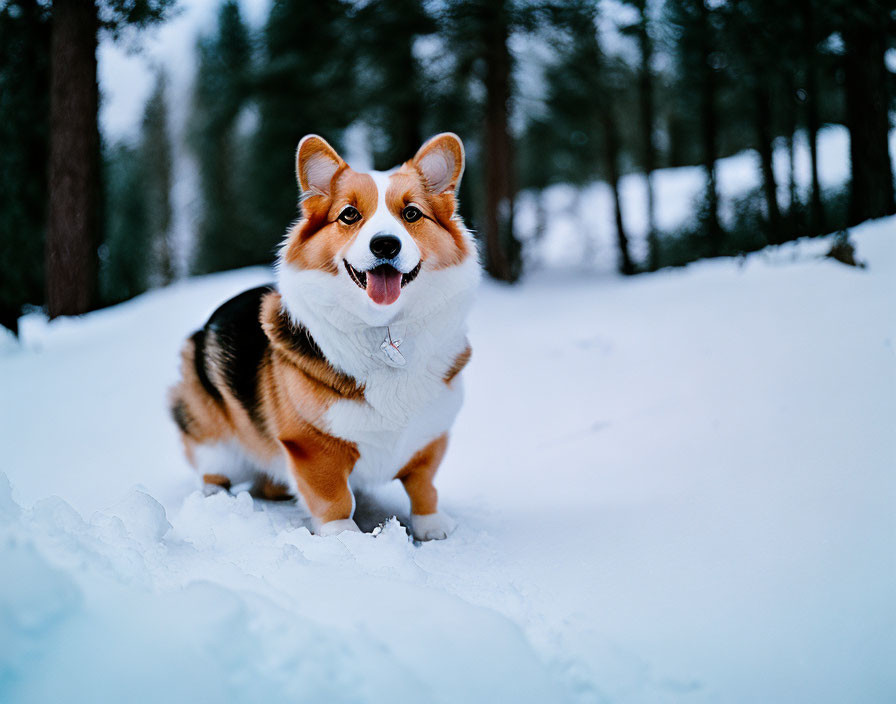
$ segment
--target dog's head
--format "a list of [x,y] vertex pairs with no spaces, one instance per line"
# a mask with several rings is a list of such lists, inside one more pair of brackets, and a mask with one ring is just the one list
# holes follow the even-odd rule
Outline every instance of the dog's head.
[[389,172],[362,173],[353,170],[324,139],[315,135],[306,136],[299,144],[296,165],[298,181],[302,191],[302,218],[290,229],[278,263],[279,285],[286,304],[294,313],[310,305],[344,316],[348,324],[382,325],[423,315],[441,298],[454,295],[459,288],[473,288],[478,277],[475,246],[457,213],[456,193],[464,168],[464,150],[461,140],[453,133],[443,133],[428,140],[411,160]]

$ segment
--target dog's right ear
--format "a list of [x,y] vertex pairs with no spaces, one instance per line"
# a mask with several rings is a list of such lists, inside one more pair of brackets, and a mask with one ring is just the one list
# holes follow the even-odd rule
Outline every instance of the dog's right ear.
[[299,186],[305,195],[321,195],[326,197],[330,196],[334,176],[345,166],[345,162],[331,146],[322,137],[313,134],[303,137],[298,146],[296,160],[296,170]]

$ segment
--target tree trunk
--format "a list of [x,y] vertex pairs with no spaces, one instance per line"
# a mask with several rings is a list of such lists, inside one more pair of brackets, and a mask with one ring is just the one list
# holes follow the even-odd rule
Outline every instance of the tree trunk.
[[845,74],[846,121],[850,134],[851,184],[849,211],[849,224],[856,224],[868,219],[895,213],[893,177],[888,146],[889,118],[888,114],[887,73],[884,57],[887,49],[886,14],[874,22],[848,22],[843,33],[846,51],[843,59]]
[[777,199],[777,186],[774,173],[773,162],[773,132],[771,122],[771,94],[768,86],[767,74],[756,83],[754,90],[754,97],[755,105],[754,116],[757,144],[757,150],[759,154],[763,184],[763,192],[765,197],[768,220],[768,241],[772,244],[777,244],[781,242],[781,220],[780,211]]
[[697,0],[701,23],[700,39],[701,45],[701,65],[703,74],[700,89],[700,106],[703,160],[707,180],[706,189],[706,202],[707,206],[706,223],[710,252],[713,256],[720,254],[722,249],[722,230],[719,218],[719,202],[716,178],[716,171],[718,130],[716,104],[716,82],[712,60],[712,52],[710,10],[705,0]]
[[652,64],[653,49],[649,31],[647,4],[646,0],[638,0],[638,7],[640,14],[638,33],[641,63],[639,75],[639,98],[641,118],[642,147],[643,151],[642,165],[644,170],[647,199],[647,213],[648,269],[652,271],[657,269],[659,264],[659,246],[656,219],[655,193],[653,188],[652,175],[656,167],[656,147],[654,137],[655,112],[654,107]]
[[54,0],[52,9],[49,189],[49,206],[46,257],[47,308],[50,317],[80,314],[90,310],[94,301],[96,280],[99,195],[100,180],[99,159],[97,64],[96,56],[98,20],[96,6],[92,0]]
[[800,203],[796,176],[795,153],[795,135],[797,128],[797,121],[795,97],[796,91],[792,75],[788,73],[785,77],[785,93],[787,100],[785,106],[785,131],[788,156],[788,202],[787,223],[789,230],[785,239],[795,239],[800,236],[801,229],[800,216]]
[[810,233],[814,235],[824,234],[826,228],[825,216],[818,172],[818,154],[817,137],[820,127],[818,103],[818,84],[816,66],[818,59],[816,48],[815,24],[813,4],[814,0],[803,0],[802,5],[803,31],[804,40],[803,53],[806,75],[806,98],[805,102],[807,137],[810,153],[811,188],[810,203]]
[[509,129],[509,114],[511,58],[508,46],[509,34],[509,21],[506,3],[488,3],[489,11],[485,55],[486,62],[485,171],[486,191],[484,229],[486,244],[486,269],[491,276],[504,281],[514,282],[520,274],[520,249],[513,232],[514,187],[513,182],[513,147]]
[[615,117],[612,113],[612,104],[608,101],[604,101],[601,113],[601,118],[605,141],[606,164],[608,179],[613,194],[618,253],[618,270],[627,276],[635,273],[635,269],[629,253],[628,240],[624,226],[619,188],[620,174],[620,141]]

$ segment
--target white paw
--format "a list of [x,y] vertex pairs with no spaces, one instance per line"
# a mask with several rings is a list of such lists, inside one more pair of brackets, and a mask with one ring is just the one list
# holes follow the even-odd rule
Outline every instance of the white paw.
[[337,535],[345,531],[358,532],[362,532],[353,519],[340,519],[319,524],[315,528],[315,534],[324,537]]
[[202,482],[202,491],[204,496],[209,497],[221,493],[229,493],[229,490],[226,488],[216,484]]
[[422,541],[445,539],[455,529],[457,524],[451,517],[446,514],[441,512],[431,514],[421,515],[411,514],[411,528],[415,539]]

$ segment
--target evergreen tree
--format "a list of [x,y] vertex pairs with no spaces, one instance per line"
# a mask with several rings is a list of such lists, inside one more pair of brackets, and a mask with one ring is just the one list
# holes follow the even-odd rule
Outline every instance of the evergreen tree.
[[701,220],[706,233],[707,254],[719,255],[723,248],[723,233],[719,217],[719,200],[716,173],[716,163],[719,156],[719,124],[717,103],[719,54],[717,45],[718,19],[716,10],[710,7],[707,0],[666,0],[667,16],[673,29],[680,90],[690,94],[696,88],[696,110],[699,115],[699,136],[701,147],[701,159],[706,175],[706,192]]
[[194,273],[206,273],[270,261],[272,238],[254,238],[249,228],[247,164],[242,135],[237,133],[237,118],[248,105],[251,82],[252,58],[250,37],[236,0],[226,0],[219,9],[216,34],[201,39],[198,46],[199,64],[194,91],[189,129],[189,140],[198,165],[202,209],[198,225],[197,241],[192,266]]
[[101,27],[114,35],[126,26],[142,26],[162,19],[174,0],[53,0],[50,51],[51,76],[50,91],[49,204],[45,259],[47,306],[50,317],[84,313],[94,305],[101,204],[100,143],[97,119],[98,109],[97,60],[98,33]]
[[613,196],[619,271],[625,274],[635,274],[635,266],[629,252],[628,239],[624,224],[620,191],[620,181],[622,174],[622,142],[618,119],[614,107],[621,93],[619,77],[621,70],[602,51],[598,39],[597,15],[594,4],[585,0],[569,0],[556,8],[555,23],[561,30],[557,44],[558,61],[548,72],[548,103],[552,121],[557,120],[569,134],[567,145],[569,152],[568,160],[581,180],[589,180],[600,174],[598,163],[603,162],[602,172],[609,184]]
[[787,7],[776,0],[733,0],[720,10],[724,25],[724,37],[729,47],[734,81],[750,98],[755,147],[759,155],[763,194],[765,199],[767,227],[766,239],[773,244],[784,240],[773,161],[775,126],[773,122],[773,99],[779,97],[780,70],[788,70],[784,49],[791,33]]
[[153,262],[152,275],[162,285],[169,285],[175,279],[175,268],[171,229],[172,215],[171,197],[172,179],[172,146],[169,127],[167,100],[167,78],[163,72],[158,72],[155,87],[146,105],[143,117],[139,158],[143,167],[144,177],[142,189],[146,203],[147,216],[152,243]]
[[652,177],[657,164],[657,149],[655,137],[656,118],[654,80],[652,67],[654,51],[651,29],[650,8],[648,0],[624,0],[634,6],[638,13],[637,21],[633,25],[621,28],[624,33],[633,35],[637,41],[640,63],[638,74],[638,96],[641,150],[640,162],[644,173],[647,196],[647,210],[648,270],[655,270],[659,264],[659,241],[656,222],[655,194]]
[[253,86],[253,93],[258,105],[258,125],[251,141],[248,192],[251,202],[251,242],[253,258],[243,264],[271,261],[287,227],[297,216],[297,188],[295,178],[295,152],[299,140],[308,133],[322,134],[337,150],[341,145],[342,133],[358,113],[358,85],[352,69],[356,58],[355,29],[350,20],[351,5],[345,1],[311,2],[304,0],[275,0],[263,32],[263,53]]
[[148,253],[152,244],[152,228],[146,191],[147,182],[143,150],[120,143],[108,150],[104,159],[105,205],[104,242],[99,249],[100,269],[99,273],[100,295],[103,304],[110,305],[127,300],[146,291],[149,286],[150,272]]
[[433,117],[425,114],[430,102],[421,64],[414,52],[417,40],[435,32],[435,21],[427,12],[425,5],[417,0],[380,0],[362,6],[354,11],[352,22],[357,31],[356,48],[358,54],[355,72],[359,77],[358,88],[360,107],[371,132],[374,168],[382,170],[390,168],[411,158],[429,135],[423,132],[425,122]]
[[[515,168],[515,144],[510,130],[513,60],[509,45],[511,36],[527,29],[530,14],[525,4],[508,0],[458,0],[445,3],[440,13],[439,20],[445,47],[456,53],[461,75],[467,80],[465,87],[468,91],[463,97],[464,104],[453,106],[452,113],[458,114],[465,109],[475,110],[482,118],[481,137],[473,142],[479,152],[481,163],[481,179],[484,196],[483,206],[475,219],[483,239],[486,271],[496,279],[513,282],[521,275],[522,257],[521,246],[514,232]],[[472,99],[472,91],[481,94],[480,100]]]
[[152,285],[167,285],[174,279],[175,273],[171,228],[172,147],[168,123],[167,80],[163,72],[158,72],[154,89],[145,105],[138,145],[134,147],[122,142],[115,145],[104,154],[104,241],[99,250],[100,269],[99,276],[101,304],[108,305],[126,300],[146,291]]
[[49,70],[50,16],[45,4],[36,0],[11,0],[0,7],[0,324],[17,333],[17,322],[24,304],[39,305],[43,303],[43,254],[47,190],[46,169],[49,127]]
[[819,105],[820,101],[818,78],[818,44],[820,40],[816,15],[816,0],[800,0],[799,5],[800,21],[799,34],[802,38],[800,56],[804,76],[805,118],[810,157],[811,190],[810,197],[810,233],[821,234],[826,231],[826,222],[818,170],[818,134],[820,127]]
[[892,0],[870,0],[860,3],[837,0],[833,3],[836,28],[840,31],[844,45],[842,61],[844,72],[845,118],[850,134],[851,179],[849,213],[849,224],[896,213],[892,170],[888,141],[890,100],[889,72],[886,67],[885,57],[894,21],[892,14],[894,9]]

